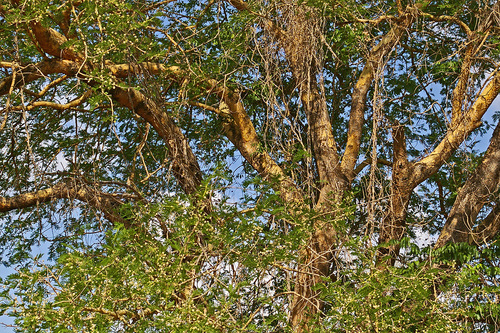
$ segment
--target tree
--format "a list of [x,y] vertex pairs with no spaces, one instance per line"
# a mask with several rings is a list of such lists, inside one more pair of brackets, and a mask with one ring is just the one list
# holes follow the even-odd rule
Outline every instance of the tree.
[[[0,208],[2,224],[1,244],[5,264],[19,264],[19,271],[4,281],[4,309],[16,318],[20,330],[89,331],[253,331],[408,331],[497,330],[500,324],[498,294],[500,209],[497,203],[500,180],[500,124],[496,125],[484,155],[475,143],[491,126],[484,116],[500,92],[499,49],[500,4],[495,1],[260,1],[35,1],[12,0],[1,3],[1,147]],[[50,263],[29,256],[33,245],[49,243]],[[438,237],[430,247],[415,244],[423,233]]]

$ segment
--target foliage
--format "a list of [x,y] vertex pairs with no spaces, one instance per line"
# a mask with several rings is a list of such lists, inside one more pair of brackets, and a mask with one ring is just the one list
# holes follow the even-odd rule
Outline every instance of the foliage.
[[[239,213],[233,203],[221,202],[210,216],[204,216],[186,201],[171,197],[157,207],[142,208],[136,217],[144,226],[132,230],[119,226],[107,232],[104,243],[91,247],[77,249],[67,246],[54,264],[46,263],[39,257],[34,257],[31,265],[21,268],[3,281],[2,309],[14,317],[19,330],[25,332],[53,331],[58,332],[253,332],[289,331],[286,321],[286,311],[292,290],[289,277],[294,268],[288,264],[296,260],[301,241],[308,234],[308,227],[298,225],[298,216],[306,212],[277,212],[270,201]],[[365,240],[353,237],[336,256],[337,265],[342,267],[321,292],[328,305],[312,332],[453,332],[457,331],[480,332],[496,330],[500,314],[498,303],[499,247],[497,243],[478,252],[476,247],[449,246],[437,252],[429,248],[420,248],[406,239],[402,243],[408,261],[399,266],[381,270],[373,266],[374,249],[367,251]],[[295,227],[284,235],[278,225],[270,229],[265,220],[272,216],[282,223],[293,223]],[[161,237],[160,219],[167,221],[168,237]],[[224,223],[225,229],[213,229],[213,220]],[[461,261],[469,263],[455,271]]]
[[20,332],[484,332],[500,330],[499,291],[500,169],[500,128],[496,114],[489,121],[487,112],[500,91],[499,2],[491,1],[445,0],[352,1],[132,0],[10,1],[0,2],[0,256],[3,265],[13,267],[16,272],[0,279],[0,312],[15,319],[15,329]]

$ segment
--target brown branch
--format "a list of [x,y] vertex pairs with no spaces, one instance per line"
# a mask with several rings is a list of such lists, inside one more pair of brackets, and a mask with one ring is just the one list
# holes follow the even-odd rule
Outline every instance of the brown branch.
[[12,110],[25,110],[30,111],[38,107],[42,107],[51,108],[56,110],[63,111],[80,105],[86,101],[92,94],[92,90],[90,89],[81,96],[65,104],[61,104],[47,101],[37,101],[33,102],[28,105],[24,106],[25,105],[11,107]]
[[422,12],[421,11],[421,15],[426,18],[430,19],[431,21],[438,22],[449,22],[457,24],[469,37],[472,33],[472,32],[469,26],[465,23],[456,17],[453,16],[443,15],[436,16],[428,13]]
[[366,24],[378,25],[383,22],[390,21],[394,21],[398,19],[396,16],[390,15],[382,15],[375,19],[367,19],[355,18],[353,22],[361,23]]
[[452,95],[452,114],[451,127],[456,126],[458,122],[461,118],[463,114],[463,105],[465,101],[466,92],[470,75],[470,70],[473,63],[472,57],[475,49],[474,43],[469,43],[466,49],[458,80]]
[[[201,183],[202,175],[199,165],[186,139],[181,131],[175,124],[173,120],[150,99],[135,89],[116,86],[110,90],[111,95],[117,102],[135,112],[141,117],[152,125],[168,146],[169,155],[172,161],[172,169],[181,186],[187,194],[193,194]],[[0,95],[7,94],[14,81],[14,86],[18,88],[26,84],[49,74],[63,73],[69,76],[75,76],[85,69],[83,62],[55,59],[51,59],[27,66],[21,72],[3,79],[0,83]],[[107,62],[107,68],[118,77],[123,77],[131,75],[137,75],[144,72],[157,74],[163,72],[175,79],[183,73],[177,66],[166,67],[160,64],[150,63],[139,65],[127,64],[117,65]],[[84,95],[80,98],[65,105],[42,101],[34,102],[31,107],[44,106],[62,109],[75,106],[82,102],[88,96]],[[92,80],[86,79],[90,85],[98,84]]]
[[15,62],[10,62],[0,61],[0,67],[3,68],[11,68],[16,67],[16,66]]
[[82,311],[93,313],[97,313],[105,315],[117,320],[121,321],[128,326],[130,320],[134,321],[142,317],[150,316],[158,312],[158,310],[142,309],[142,313],[138,314],[129,310],[124,309],[120,310],[115,310],[111,311],[104,308],[82,307]]
[[[406,229],[405,222],[407,210],[413,187],[407,182],[413,170],[413,165],[408,162],[407,155],[406,140],[403,126],[397,124],[392,128],[393,144],[393,159],[391,193],[391,197],[389,211],[383,220],[380,229],[379,246],[392,240],[400,240],[404,234]],[[377,257],[377,264],[383,266],[387,264],[393,265],[399,252],[399,245],[391,245],[386,247],[379,247]],[[385,256],[390,256],[387,262]]]
[[492,210],[488,215],[474,230],[469,236],[468,240],[469,244],[475,244],[480,245],[485,244],[495,239],[499,235],[500,231],[500,205],[498,202]]
[[167,74],[169,78],[178,79],[186,76],[183,70],[178,66],[165,66],[162,64],[150,62],[144,62],[139,64],[135,63],[123,64],[115,64],[110,61],[106,61],[105,64],[107,69],[117,78],[125,78],[131,76],[139,75],[143,74],[154,75],[161,74],[159,73]]
[[203,103],[192,101],[188,101],[187,103],[192,106],[198,107],[215,113],[222,116],[223,115],[228,115],[222,111],[224,108],[221,107],[217,108]]
[[442,166],[444,162],[450,158],[453,153],[471,132],[481,125],[481,118],[488,109],[500,92],[500,71],[497,70],[477,98],[473,104],[455,125],[456,126],[450,128],[443,139],[429,155],[414,163],[415,164],[414,171],[410,180],[409,180],[414,187],[435,173]]
[[[477,218],[480,211],[488,202],[491,195],[496,192],[500,185],[500,122],[494,132],[488,148],[482,161],[460,190],[446,222],[436,243],[437,248],[441,247],[448,243],[465,242],[471,237],[475,239],[490,238],[486,233],[498,227],[495,222],[497,218],[487,218],[479,231],[472,232]],[[476,233],[480,235],[473,235]]]
[[[371,165],[372,163],[372,158],[367,158],[357,166],[354,170],[354,174],[357,175],[367,166]],[[392,162],[384,159],[378,158],[376,162],[378,164],[384,165],[387,166],[392,167]]]
[[51,28],[44,27],[40,22],[36,21],[32,21],[30,24],[31,29],[38,45],[44,52],[57,58],[68,60],[80,60],[84,59],[83,55],[77,53],[71,46],[67,47],[63,47],[63,44],[67,42],[68,40],[65,35],[62,34]]
[[3,78],[0,82],[0,96],[8,93],[13,82],[16,89],[24,86],[29,83],[41,78],[43,78],[50,74],[54,74],[58,73],[65,74],[69,76],[76,76],[82,68],[82,63],[67,60],[53,59],[47,59],[35,64],[30,64],[22,68],[13,75]]
[[[174,174],[181,186],[187,194],[195,193],[202,180],[202,175],[198,162],[181,130],[176,126],[173,120],[150,99],[135,89],[115,86],[110,92],[112,97],[121,105],[134,111],[142,118],[152,125],[168,146]],[[279,190],[287,201],[297,201],[300,196],[294,183],[272,159],[269,155],[259,149],[260,143],[254,127],[238,97],[234,98],[235,94],[224,87],[220,87],[216,80],[210,80],[199,84],[205,87],[208,91],[217,95],[228,105],[231,113],[231,121],[227,122],[224,128],[227,136],[236,146],[253,167],[267,180],[280,179]],[[15,80],[15,86],[18,87],[49,74],[62,73],[73,76],[78,74],[83,65],[79,62],[64,60],[53,59],[43,61],[37,64],[27,66]],[[185,78],[185,72],[178,66],[165,66],[161,64],[148,62],[140,64],[115,64],[106,61],[106,68],[117,78],[123,78],[132,75],[140,75],[146,73],[152,75],[163,73],[167,75],[170,79],[179,82]],[[8,92],[8,88],[12,81],[12,77],[8,77],[0,81],[0,95]]]
[[245,1],[239,0],[227,0],[228,2],[238,10],[241,11],[251,11],[248,5]]
[[[346,147],[341,163],[341,168],[351,183],[355,175],[354,170],[357,161],[361,143],[362,132],[368,92],[371,86],[376,74],[384,59],[392,50],[408,27],[414,22],[415,16],[413,12],[413,8],[409,8],[407,14],[400,19],[400,23],[396,24],[368,54],[366,63],[354,88],[352,95],[351,109],[349,119],[349,126]],[[417,6],[422,6],[426,1]]]
[[92,207],[102,212],[107,219],[114,223],[120,222],[129,227],[130,223],[124,219],[118,214],[117,210],[120,205],[124,203],[119,198],[115,198],[111,195],[103,193],[91,187],[82,184],[74,180],[68,180],[59,183],[51,187],[33,192],[25,193],[10,197],[0,197],[0,212],[4,212],[36,206],[39,204],[49,202],[55,199],[77,199],[88,204]]
[[174,175],[186,194],[194,194],[201,184],[202,178],[202,173],[196,158],[186,138],[178,126],[174,123],[173,119],[152,100],[137,90],[132,88],[126,88],[116,87],[110,90],[111,97],[121,105],[128,108],[133,111],[150,124],[164,141],[168,148],[168,153],[171,160],[171,165]]
[[225,111],[231,117],[225,117],[226,121],[223,126],[225,134],[228,138],[236,147],[242,155],[263,178],[268,181],[276,181],[278,190],[283,200],[289,203],[296,203],[302,201],[302,194],[290,177],[287,176],[281,168],[271,157],[268,153],[262,150],[260,141],[253,125],[238,94],[231,91],[227,88],[219,85],[217,81],[213,80],[208,81],[211,87],[210,92],[216,94],[224,103],[227,107],[229,112]]

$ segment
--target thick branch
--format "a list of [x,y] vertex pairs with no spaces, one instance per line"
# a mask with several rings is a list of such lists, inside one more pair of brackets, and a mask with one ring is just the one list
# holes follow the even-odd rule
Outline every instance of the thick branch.
[[[436,244],[436,247],[441,247],[448,243],[465,242],[474,234],[473,229],[476,223],[477,216],[486,203],[488,203],[492,194],[497,191],[500,184],[500,122],[494,132],[489,146],[483,159],[473,174],[466,182],[459,192],[445,225]],[[488,239],[487,230],[497,227],[494,222],[496,218],[485,219],[486,223],[480,229],[480,236],[473,237],[479,239],[483,238]]]
[[233,143],[242,155],[265,180],[277,182],[277,189],[285,202],[292,203],[296,203],[302,201],[302,196],[295,183],[291,180],[271,157],[268,153],[262,150],[260,142],[253,124],[247,114],[239,95],[231,92],[226,88],[220,87],[214,79],[209,81],[212,87],[211,91],[219,96],[228,109],[229,114],[224,125],[224,131],[229,140]]
[[500,71],[497,70],[490,81],[479,95],[474,103],[455,125],[450,128],[444,138],[430,154],[421,160],[415,163],[415,167],[410,182],[414,187],[435,173],[452,154],[467,137],[470,133],[481,125],[481,118],[488,109],[500,92]]
[[[28,23],[34,36],[41,50],[46,53],[57,58],[69,60],[82,60],[84,57],[80,55],[71,47],[63,47],[63,44],[69,40],[64,35],[51,28],[44,27],[39,21],[34,20]],[[69,28],[69,8],[67,8],[64,15],[67,21],[63,23],[63,31]],[[11,2],[16,6],[20,5],[20,0],[12,0]],[[5,11],[3,7],[0,7],[0,14],[5,16]],[[71,4],[76,5],[79,1],[75,1]]]
[[167,74],[171,78],[177,80],[180,78],[185,76],[185,74],[179,66],[166,66],[162,64],[151,62],[144,62],[139,64],[135,63],[123,64],[115,64],[109,61],[105,61],[106,68],[110,70],[113,75],[117,78],[126,78],[126,77],[144,74],[152,75],[161,74],[159,73]]
[[[406,228],[405,221],[407,209],[413,188],[408,182],[408,180],[412,172],[412,164],[409,163],[407,157],[406,140],[404,132],[404,127],[397,124],[393,129],[392,133],[393,139],[393,160],[390,208],[381,225],[379,239],[379,244],[381,245],[392,240],[400,240],[404,234]],[[399,245],[392,245],[385,247],[380,247],[378,252],[377,263],[382,266],[387,263],[384,257],[389,256],[389,264],[393,265],[399,252]]]
[[50,74],[61,73],[70,76],[75,76],[82,68],[82,64],[73,61],[56,59],[47,59],[49,60],[44,60],[36,64],[31,64],[21,68],[19,72],[16,72],[16,75],[11,75],[2,79],[0,82],[0,96],[9,93],[10,88],[14,79],[14,88],[18,89],[29,83],[41,78],[45,77]]
[[26,193],[11,197],[0,197],[0,212],[6,212],[17,209],[21,209],[35,206],[42,203],[49,202],[55,199],[76,199],[85,202],[94,208],[102,212],[107,219],[114,223],[122,223],[126,225],[130,224],[118,214],[117,209],[123,202],[109,195],[107,195],[97,190],[70,180],[61,182],[52,187],[34,192]]
[[241,11],[245,11],[250,10],[249,6],[248,5],[245,1],[239,0],[228,0],[229,3],[234,6],[237,10]]
[[48,54],[53,56],[57,58],[69,60],[79,60],[83,59],[83,56],[79,55],[70,47],[63,47],[63,44],[68,41],[66,37],[55,30],[51,28],[47,28],[43,26],[40,22],[34,22],[30,24],[31,28],[36,39],[41,49]]
[[341,164],[341,168],[351,183],[355,175],[354,170],[357,161],[361,143],[362,131],[368,91],[383,60],[392,50],[408,27],[413,23],[415,18],[413,12],[411,11],[401,18],[400,23],[395,25],[368,54],[366,63],[354,88],[352,95],[351,112],[350,110],[349,127],[346,147]]
[[475,229],[469,236],[468,241],[471,244],[476,244],[480,245],[491,241],[497,237],[500,232],[500,205],[498,202],[492,210],[488,215]]
[[155,102],[137,90],[132,88],[124,88],[116,87],[110,90],[111,95],[117,102],[135,112],[146,121],[150,123],[167,145],[173,173],[186,194],[191,194],[195,193],[202,181],[202,173],[198,163],[196,157],[192,151],[186,138],[180,129],[168,114],[159,108]]
[[472,58],[474,51],[474,47],[472,42],[467,48],[465,52],[460,74],[456,85],[452,95],[452,114],[451,127],[456,126],[458,121],[461,119],[463,112],[463,105],[465,101],[466,91],[469,82],[470,72],[471,67],[473,63]]
[[[172,169],[181,186],[187,194],[193,194],[201,183],[202,177],[201,171],[197,161],[183,134],[170,117],[151,100],[135,89],[116,87],[109,90],[113,98],[123,106],[132,110],[152,125],[167,144],[172,162]],[[8,93],[15,77],[14,87],[19,88],[26,84],[49,74],[63,73],[69,76],[76,76],[83,68],[84,64],[76,61],[53,59],[27,66],[14,76],[10,76],[0,81],[0,95]],[[182,73],[177,66],[167,67],[159,64],[149,63],[142,65],[133,65],[129,64],[119,65],[107,63],[108,70],[119,77],[127,75],[136,75],[145,71],[155,73],[164,72],[168,73],[174,77]],[[50,102],[34,102],[32,106],[47,106],[62,109],[70,107],[83,101],[78,99],[65,106]],[[97,83],[89,81],[90,85]],[[86,94],[82,98],[86,98]]]
[[[222,87],[214,80],[209,80],[205,83],[199,83],[203,86],[210,92],[216,94],[226,105],[229,110],[224,114],[226,121],[224,128],[225,134],[237,148],[245,159],[249,162],[262,177],[267,180],[274,180],[278,182],[278,189],[286,202],[295,202],[302,199],[296,186],[293,182],[267,153],[260,149],[260,143],[255,129],[238,95],[230,91],[226,87]],[[140,64],[123,64],[115,65],[108,62],[107,66],[116,77],[125,77],[142,73],[155,74],[163,73],[179,83],[186,75],[179,66],[165,66],[160,64],[147,62]],[[122,93],[119,99],[120,103],[125,106],[133,108],[133,104],[138,102],[131,103],[128,101],[131,97]],[[158,112],[149,113],[144,111],[136,112],[147,120],[152,119],[151,115]],[[197,103],[193,102],[191,104],[206,108],[206,106],[202,106]],[[165,117],[164,112],[155,117]],[[169,123],[168,119],[162,122]],[[118,90],[115,96],[118,97]],[[167,133],[162,134],[167,136]]]

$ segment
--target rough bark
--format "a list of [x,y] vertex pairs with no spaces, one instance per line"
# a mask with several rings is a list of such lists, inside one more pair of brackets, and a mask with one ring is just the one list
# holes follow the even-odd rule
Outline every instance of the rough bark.
[[[464,86],[468,79],[472,63],[470,59],[472,49],[475,53],[482,44],[480,39],[473,37],[472,45],[465,50],[465,60],[462,66],[458,81],[453,93],[452,104],[452,122],[445,136],[431,153],[418,161],[413,162],[403,170],[408,170],[404,174],[405,181],[398,187],[391,189],[391,212],[396,208],[394,218],[385,219],[379,240],[379,244],[392,240],[399,241],[403,235],[401,228],[407,213],[404,203],[408,204],[412,190],[418,185],[436,173],[441,167],[452,155],[463,141],[476,129],[481,125],[481,119],[500,92],[500,73],[497,69],[491,76],[485,87],[477,96],[473,104],[466,110],[462,110],[466,97]],[[394,180],[395,170],[393,167],[393,187],[398,185]],[[484,23],[479,28],[481,33],[486,29]],[[393,224],[394,231],[388,230],[387,226]],[[397,209],[405,207],[399,214]],[[397,252],[389,250],[395,256]],[[396,238],[386,237],[391,234]],[[389,261],[394,263],[394,258]],[[387,251],[382,248],[382,252]],[[403,192],[399,193],[402,188]]]
[[445,136],[431,153],[419,161],[414,162],[414,169],[412,175],[409,180],[413,188],[437,172],[446,160],[448,160],[458,147],[470,134],[474,130],[478,128],[481,124],[481,119],[484,114],[498,95],[500,91],[500,72],[497,71],[477,98],[473,104],[465,113],[457,123],[449,129]]
[[175,177],[186,194],[194,194],[201,183],[202,179],[202,173],[196,157],[193,153],[185,136],[169,115],[158,107],[153,101],[135,89],[129,88],[128,89],[116,87],[110,91],[111,96],[121,105],[132,110],[150,124],[164,141],[167,147],[173,173]]
[[8,94],[11,88],[18,89],[27,84],[48,75],[61,73],[69,76],[73,76],[77,75],[81,67],[81,64],[77,62],[67,60],[55,59],[47,59],[35,64],[31,64],[23,66],[15,67],[15,74],[6,77],[0,81],[0,96],[3,95]]
[[477,217],[480,211],[485,205],[491,201],[491,197],[498,189],[500,185],[500,124],[498,124],[494,132],[488,148],[482,161],[460,190],[446,222],[436,243],[436,248],[441,247],[448,243],[468,242],[471,241],[482,243],[486,240],[493,238],[487,233],[496,234],[498,226],[496,221],[498,213],[496,213],[497,207],[492,210],[493,215],[485,220],[476,229],[477,221]]
[[[324,98],[319,92],[320,83],[315,79],[314,62],[309,58],[298,58],[296,54],[305,48],[314,51],[314,45],[306,40],[296,48],[290,47],[293,43],[284,44],[284,48],[297,81],[302,91],[301,97],[310,129],[310,133],[313,150],[317,165],[321,187],[319,198],[316,207],[317,211],[331,210],[330,216],[332,220],[342,218],[335,213],[335,208],[339,206],[355,175],[354,171],[359,154],[367,95],[374,78],[376,70],[385,57],[394,47],[405,30],[414,20],[411,13],[403,18],[401,26],[395,26],[369,53],[366,65],[353,91],[347,144],[341,163],[338,155],[328,111]],[[329,277],[337,240],[337,236],[332,223],[321,223],[314,226],[315,230],[302,256],[304,268],[297,276],[295,290],[297,295],[292,305],[291,320],[292,326],[299,331],[307,331],[309,318],[317,314],[322,309],[323,305],[314,289],[325,277]],[[296,19],[307,25],[307,17],[312,17],[311,13]],[[400,203],[401,208],[405,208],[409,201]],[[294,34],[288,38],[297,38]]]
[[[397,175],[395,166],[393,166],[393,180],[391,192],[391,213],[395,216],[384,219],[383,225],[379,239],[379,244],[387,242],[391,240],[395,241],[399,241],[403,235],[401,227],[404,223],[407,213],[406,208],[412,192],[416,186],[436,173],[443,164],[447,161],[460,145],[470,134],[470,133],[481,125],[481,118],[487,110],[500,91],[500,73],[497,71],[469,109],[461,115],[460,120],[450,128],[445,136],[431,153],[419,161],[411,162],[409,166],[403,167],[402,175]],[[389,250],[382,248],[380,254],[387,254],[391,253],[394,257],[389,262],[393,264],[396,256],[399,250],[396,248]],[[404,179],[399,186],[394,178],[395,176]],[[452,112],[463,112],[456,110]],[[390,238],[391,234],[395,238]],[[391,231],[391,225],[394,230]]]
[[479,245],[487,243],[495,239],[500,233],[500,204],[497,202],[493,208],[487,216],[474,230],[469,236],[468,240],[469,244],[475,244]]
[[[296,22],[283,30],[270,19],[262,16],[263,28],[280,43],[290,64],[309,127],[309,135],[318,172],[319,199],[315,204],[315,211],[329,217],[314,223],[312,236],[301,254],[301,263],[295,286],[296,295],[291,306],[290,322],[296,331],[307,331],[312,329],[308,321],[322,310],[323,304],[315,287],[329,277],[338,235],[330,221],[340,217],[335,211],[363,163],[357,168],[368,93],[384,58],[391,52],[419,14],[436,21],[445,20],[459,24],[471,39],[465,49],[461,72],[452,96],[452,119],[450,128],[441,142],[429,155],[413,163],[407,160],[404,129],[397,125],[393,130],[393,153],[390,209],[381,224],[379,238],[381,244],[394,240],[400,240],[404,234],[407,208],[413,189],[438,171],[470,133],[480,125],[480,120],[500,90],[500,74],[495,72],[469,110],[464,110],[465,99],[475,55],[482,44],[480,34],[474,35],[469,28],[455,18],[442,16],[436,17],[417,12],[430,1],[424,1],[413,7],[404,8],[398,1],[398,17],[389,16],[376,19],[377,24],[386,19],[394,26],[366,56],[366,63],[353,89],[346,148],[343,157],[339,155],[321,82],[317,80],[321,65],[314,54],[321,48],[316,44],[318,35],[299,35],[314,24],[314,14],[297,11]],[[224,118],[223,132],[249,163],[265,180],[273,181],[285,204],[303,203],[302,194],[292,180],[261,146],[257,133],[246,111],[241,97],[217,81],[207,80],[199,83],[199,87],[220,98],[221,108],[212,110]],[[468,183],[462,188],[437,245],[459,241],[479,242],[492,239],[500,230],[500,205],[496,205],[486,219],[474,229],[477,214],[487,201],[488,196],[498,189],[500,163],[496,143],[497,129],[489,149],[482,163]],[[172,118],[151,99],[139,91],[131,88],[122,88],[117,85],[108,91],[115,101],[133,111],[154,127],[167,146],[174,176],[186,194],[195,193],[202,179],[201,170],[185,136]],[[56,58],[27,66],[12,65],[15,74],[0,81],[0,96],[48,74],[60,73],[80,77],[90,84],[99,84],[84,76],[94,66],[70,48],[62,46],[69,37],[35,22],[29,24],[38,46],[46,55]],[[112,219],[118,219],[113,214],[111,199],[104,194],[76,188],[69,184],[61,183],[51,188],[10,198],[0,198],[0,211],[26,207],[58,198],[77,198],[101,210]],[[179,67],[152,63],[134,64],[116,64],[107,61],[102,65],[116,80],[143,73],[155,74],[162,73],[180,83],[186,75]],[[398,245],[380,247],[378,262],[383,263],[386,256],[392,265],[399,252]],[[37,102],[26,108],[44,106],[64,111],[75,104],[59,105],[48,102]],[[227,0],[238,10],[254,13],[246,2],[241,0]],[[490,27],[489,23],[480,25],[477,31],[483,34]],[[70,22],[62,22],[62,31],[67,31]]]
[[358,157],[360,148],[362,132],[368,92],[375,77],[376,73],[383,62],[385,57],[391,52],[407,28],[411,25],[414,20],[414,16],[410,13],[403,16],[401,25],[395,25],[369,53],[366,60],[366,63],[357,81],[352,94],[351,111],[350,111],[348,135],[347,139],[346,148],[342,158],[341,167],[344,173],[348,178],[351,183],[355,176],[354,170]]
[[[202,174],[196,158],[191,149],[184,135],[168,114],[159,108],[154,102],[135,89],[129,88],[121,88],[117,85],[109,91],[111,96],[119,103],[135,112],[151,125],[164,140],[168,148],[168,152],[172,162],[172,169],[175,176],[185,193],[190,194],[195,193],[202,180]],[[28,66],[26,71],[21,72],[20,75],[13,75],[0,82],[0,94],[6,94],[12,85],[12,80],[16,80],[14,87],[18,87],[48,74],[61,73],[68,75],[82,75],[84,70],[93,66],[83,61],[71,61],[83,58],[77,55],[70,49],[63,49],[63,43],[67,41],[65,36],[50,28],[43,27],[39,22],[33,22],[31,26],[39,45],[44,51],[58,59],[44,61],[36,65]],[[118,77],[137,74],[144,70],[155,72],[164,71],[174,74],[178,72],[178,67],[166,68],[162,65],[146,64],[142,66],[122,65],[115,65],[111,63],[106,63],[107,68]],[[91,80],[86,80],[91,86],[99,83]]]
[[[408,182],[411,176],[413,165],[407,160],[406,140],[403,127],[399,125],[394,126],[392,131],[393,141],[393,162],[391,186],[391,194],[390,207],[388,213],[383,219],[379,233],[379,244],[384,244],[392,240],[400,240],[403,236],[405,232],[405,222],[408,205],[413,188]],[[399,252],[399,245],[389,245],[380,247],[378,252],[377,263],[380,267],[387,264],[393,265]]]
[[285,203],[299,205],[303,200],[302,194],[291,178],[287,176],[279,165],[272,159],[270,155],[261,148],[261,144],[256,131],[246,111],[240,96],[226,87],[220,85],[214,80],[209,80],[207,89],[212,93],[217,95],[221,100],[221,109],[228,108],[222,112],[218,111],[225,121],[223,127],[225,136],[232,142],[248,163],[267,181],[274,183],[276,189]]
[[[193,194],[201,182],[202,176],[199,165],[185,137],[173,120],[150,99],[136,90],[131,88],[127,89],[116,86],[110,90],[111,96],[121,105],[132,110],[153,126],[166,143],[172,162],[172,169],[180,185],[187,194]],[[254,127],[245,111],[242,103],[237,96],[222,88],[214,80],[209,80],[204,87],[209,91],[219,96],[230,107],[229,121],[224,125],[225,133],[255,169],[267,180],[278,179],[278,189],[286,202],[296,202],[302,199],[295,184],[284,173],[268,154],[259,149],[260,144]],[[12,86],[17,89],[28,83],[32,82],[49,74],[62,73],[72,77],[81,74],[88,67],[81,62],[59,59],[51,59],[27,66],[14,75],[4,78],[0,83],[0,94],[7,94]],[[163,74],[175,81],[182,80],[185,75],[178,66],[167,67],[163,65],[154,63],[132,64],[114,64],[107,61],[106,68],[117,78],[124,78],[130,75],[137,75],[142,73],[155,74]],[[97,82],[88,81],[92,84],[97,84]]]
[[[335,219],[334,208],[340,204],[345,192],[349,187],[355,175],[354,171],[359,153],[367,94],[374,78],[375,72],[385,56],[392,50],[405,30],[415,19],[414,9],[409,9],[407,14],[402,17],[400,25],[396,25],[370,52],[367,61],[353,92],[347,146],[341,163],[338,153],[324,96],[320,92],[320,83],[316,81],[317,69],[321,64],[315,54],[320,51],[317,42],[321,30],[310,33],[315,29],[314,12],[301,6],[295,8],[295,18],[288,26],[285,32],[269,20],[264,22],[264,27],[282,45],[301,95],[301,99],[309,125],[311,141],[319,176],[319,198],[315,208],[319,211],[331,211],[331,218]],[[336,235],[332,224],[314,225],[314,232],[302,255],[303,269],[297,276],[295,289],[296,293],[292,306],[290,321],[293,327],[299,331],[307,330],[307,323],[310,317],[321,311],[322,306],[314,287],[330,274]],[[231,4],[240,11],[252,11],[246,2],[230,0]],[[408,200],[394,205],[399,215],[404,214]],[[400,216],[397,223],[405,218]]]
[[[82,183],[75,180],[69,180],[59,183],[51,187],[33,192],[25,193],[10,197],[0,197],[0,212],[6,212],[17,209],[21,209],[36,206],[42,203],[49,202],[55,199],[76,199],[86,203],[95,209],[103,213],[106,218],[113,223],[121,223],[129,227],[129,222],[121,217],[119,213],[119,207],[125,202],[120,199],[120,195],[115,196],[101,192],[94,187]],[[128,195],[122,195],[125,197]]]
[[320,92],[325,90],[323,84],[316,79],[322,65],[320,40],[319,36],[323,33],[317,17],[318,13],[304,6],[298,6],[294,10],[294,16],[289,23],[285,31],[274,35],[284,50],[297,86],[300,92],[300,96],[309,127],[309,135],[318,172],[318,178],[319,196],[314,209],[325,214],[321,222],[313,221],[313,234],[305,247],[300,254],[300,268],[295,280],[295,296],[291,305],[290,322],[292,326],[297,332],[309,330],[310,319],[323,310],[323,304],[316,287],[330,276],[330,272],[337,241],[337,235],[334,225],[335,219],[339,217],[336,210],[340,205],[345,192],[349,187],[349,183],[340,167],[340,160],[327,107],[325,96]]

